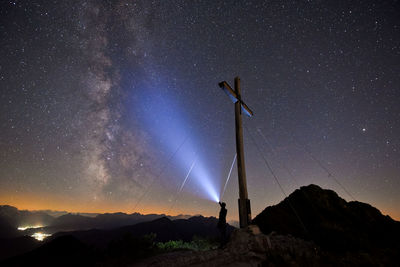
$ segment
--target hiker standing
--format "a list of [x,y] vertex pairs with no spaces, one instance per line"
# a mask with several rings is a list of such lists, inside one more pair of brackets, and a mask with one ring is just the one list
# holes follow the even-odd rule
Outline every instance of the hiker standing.
[[221,208],[219,213],[219,217],[218,224],[217,226],[221,234],[221,247],[226,241],[226,229],[227,225],[226,221],[227,209],[224,207],[226,207],[226,203],[222,202],[223,203],[219,202],[219,204]]

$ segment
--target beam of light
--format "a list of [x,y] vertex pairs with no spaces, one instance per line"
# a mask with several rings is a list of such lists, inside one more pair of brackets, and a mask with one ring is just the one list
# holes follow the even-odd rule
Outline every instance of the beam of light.
[[205,198],[215,202],[219,202],[220,198],[218,193],[216,189],[217,187],[215,184],[215,180],[212,180],[206,169],[202,164],[200,161],[196,166],[194,170],[195,175],[196,179],[194,180],[202,190],[206,195],[205,196],[203,195]]
[[[187,141],[177,154],[174,161],[179,167],[175,172],[174,176],[181,176],[180,172],[190,166],[192,166],[190,172],[191,184],[187,191],[202,198],[217,202],[219,201],[219,194],[217,188],[220,188],[220,181],[216,177],[216,170],[212,174],[208,171],[211,170],[210,165],[215,163],[209,160],[214,155],[214,151],[207,148],[208,140],[195,135],[194,129],[198,129],[199,123],[189,118],[187,110],[183,110],[177,101],[179,100],[178,96],[172,94],[172,90],[166,90],[167,85],[158,81],[153,80],[149,84],[145,84],[146,90],[143,90],[140,96],[142,100],[141,106],[136,108],[149,111],[142,118],[143,124],[148,132],[154,139],[154,144],[167,151],[174,150],[184,139],[188,137]],[[182,190],[184,186],[188,187],[187,181],[188,175],[179,190]],[[193,166],[193,161],[197,162]]]
[[194,160],[184,180],[178,192],[178,194],[181,192],[187,180],[190,175],[191,171],[192,172],[194,165],[195,167],[196,160]]
[[37,232],[31,235],[31,237],[32,237],[38,240],[38,241],[42,241],[47,237],[51,236],[51,234],[43,233],[41,232]]
[[217,203],[218,202],[220,201],[220,198],[216,190],[215,191],[215,186],[211,183],[209,179],[205,179],[203,184],[202,185],[205,190],[207,190],[207,193],[210,198],[212,199],[209,199]]
[[220,199],[221,197],[221,200],[226,190],[227,185],[229,181],[233,168],[234,164],[236,160],[237,155],[236,153],[232,162],[232,166],[231,164],[230,170],[225,183]]

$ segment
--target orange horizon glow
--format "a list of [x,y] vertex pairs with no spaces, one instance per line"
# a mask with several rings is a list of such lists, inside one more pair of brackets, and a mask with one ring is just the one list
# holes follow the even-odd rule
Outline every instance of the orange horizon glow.
[[[24,193],[15,194],[11,195],[6,193],[0,193],[0,205],[9,205],[15,207],[20,210],[38,211],[40,210],[63,211],[70,213],[114,213],[121,212],[129,214],[135,213],[135,212],[143,214],[164,214],[172,216],[185,215],[190,215],[194,216],[200,213],[192,213],[183,210],[171,211],[167,214],[168,208],[148,204],[144,207],[139,207],[135,210],[133,210],[133,204],[110,203],[103,201],[93,201],[91,202],[85,201],[86,205],[81,205],[84,201],[77,199],[71,200],[52,194],[38,196],[37,194],[29,193],[24,192]],[[391,209],[378,208],[383,215],[388,215],[393,219],[400,222],[400,211]],[[238,220],[233,211],[229,217],[228,215],[228,220]],[[201,213],[204,216],[213,216],[217,218],[218,214],[216,210],[215,214],[211,214]]]
[[[15,207],[20,210],[38,211],[45,210],[58,211],[72,213],[114,213],[121,212],[129,214],[135,213],[148,214],[164,214],[172,216],[185,215],[195,215],[199,213],[189,213],[182,211],[171,211],[166,214],[168,208],[145,204],[147,205],[144,207],[140,207],[138,206],[136,210],[133,210],[133,204],[109,203],[102,201],[94,201],[90,202],[86,201],[87,206],[81,204],[84,202],[77,199],[73,201],[69,200],[67,202],[65,198],[55,195],[50,195],[52,194],[38,196],[35,194],[24,193],[11,195],[13,196],[2,193],[0,197],[0,205],[7,205]],[[204,216],[218,216],[217,211],[216,214],[201,214]]]

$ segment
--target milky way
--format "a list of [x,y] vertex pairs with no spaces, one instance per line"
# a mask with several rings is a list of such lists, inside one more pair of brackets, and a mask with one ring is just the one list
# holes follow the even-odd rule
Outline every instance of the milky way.
[[[398,210],[400,181],[400,67],[399,53],[400,37],[399,3],[395,1],[330,1],[240,1],[92,1],[2,1],[0,12],[0,202],[28,209],[61,209],[75,211],[167,212],[173,207],[172,213],[216,215],[217,208],[205,191],[222,192],[235,154],[233,105],[217,85],[224,80],[233,85],[234,76],[240,75],[244,100],[255,113],[254,117],[244,119],[244,135],[248,188],[254,215],[269,205],[276,203],[299,186],[313,183],[333,189],[346,199],[367,202],[398,219],[400,215]],[[223,199],[227,204],[230,218],[235,220],[237,213],[237,175],[235,165]],[[277,179],[271,173],[264,160],[269,163]],[[186,178],[196,157],[196,165]]]

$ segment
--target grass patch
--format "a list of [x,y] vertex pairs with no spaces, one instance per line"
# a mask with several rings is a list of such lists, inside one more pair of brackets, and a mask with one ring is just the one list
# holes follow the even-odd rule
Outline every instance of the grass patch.
[[214,249],[218,248],[219,244],[217,240],[210,239],[194,236],[191,242],[185,242],[181,240],[172,240],[165,242],[157,242],[156,245],[157,248],[164,251],[185,250],[201,251],[205,251]]

